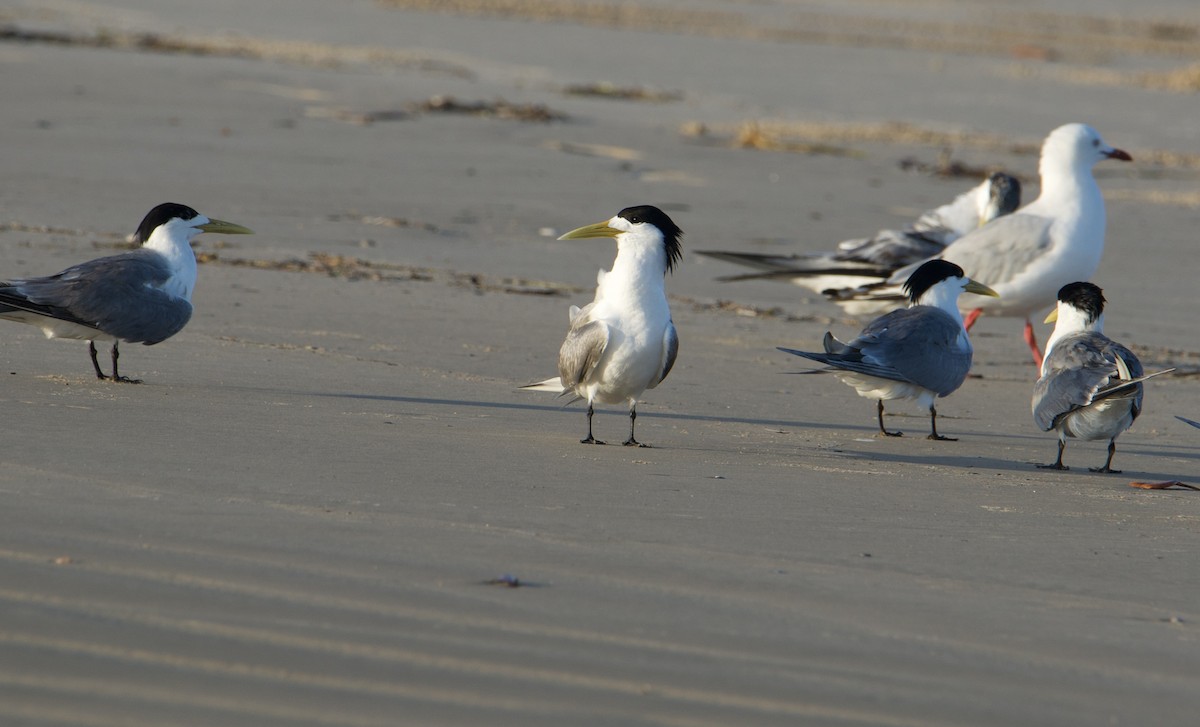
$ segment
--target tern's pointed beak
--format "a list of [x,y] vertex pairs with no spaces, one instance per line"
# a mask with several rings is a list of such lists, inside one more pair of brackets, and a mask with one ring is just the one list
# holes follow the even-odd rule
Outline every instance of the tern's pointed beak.
[[1124,161],[1131,161],[1133,160],[1130,154],[1123,150],[1114,148],[1105,152],[1105,156],[1109,158]]
[[583,239],[592,238],[615,238],[623,232],[610,226],[607,220],[606,221],[577,228],[566,233],[556,239],[560,240]]
[[991,288],[983,284],[973,280],[969,280],[963,288],[964,292],[968,292],[993,297],[1000,297],[998,293]]
[[1058,319],[1058,311],[1057,307],[1051,311],[1045,318],[1043,322],[1048,324],[1051,323],[1055,323]]
[[243,226],[233,223],[210,218],[208,223],[201,225],[196,228],[206,232],[210,232],[228,234],[255,234],[252,230]]

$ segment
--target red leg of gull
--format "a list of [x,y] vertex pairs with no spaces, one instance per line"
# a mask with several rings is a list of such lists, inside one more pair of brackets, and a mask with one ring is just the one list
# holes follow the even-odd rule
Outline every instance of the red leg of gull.
[[1035,365],[1040,372],[1043,362],[1043,355],[1038,345],[1031,321],[1027,318],[1025,322],[1024,333],[1024,338],[1032,353]]
[[964,329],[969,332],[972,327],[981,315],[983,312],[981,308],[977,308],[969,312],[964,322]]

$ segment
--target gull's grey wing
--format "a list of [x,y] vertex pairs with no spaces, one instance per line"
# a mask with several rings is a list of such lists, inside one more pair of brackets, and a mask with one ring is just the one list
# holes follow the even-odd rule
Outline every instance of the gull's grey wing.
[[665,379],[672,369],[677,356],[679,341],[673,322],[669,321],[665,332],[664,333],[662,363],[660,367],[660,374],[654,382],[650,384],[648,388],[654,388]]
[[961,385],[970,369],[972,360],[971,348],[961,349],[958,342],[963,333],[962,326],[951,316],[939,308],[921,305],[895,310],[872,321],[857,338],[847,344],[848,348],[860,350],[862,359],[895,369],[907,380],[944,396],[950,394]]
[[1084,332],[1067,337],[1056,343],[1047,356],[1045,364],[1046,374],[1036,382],[1032,399],[1032,409],[1035,423],[1046,432],[1053,429],[1063,416],[1106,398],[1126,398],[1132,400],[1132,416],[1135,420],[1142,408],[1143,388],[1140,381],[1143,377],[1143,369],[1137,357],[1125,347],[1098,333]]
[[[1021,212],[998,218],[963,236],[946,247],[938,256],[961,266],[968,276],[992,287],[1012,281],[1051,247],[1050,229],[1053,219]],[[923,260],[894,272],[888,282],[903,283]]]
[[565,389],[572,390],[581,383],[586,381],[598,364],[609,342],[610,334],[608,325],[599,319],[584,323],[581,316],[575,316],[581,325],[571,327],[560,349],[558,367],[561,382]]
[[159,288],[170,276],[170,270],[160,256],[152,251],[137,251],[94,260],[73,266],[53,276],[15,280],[0,289],[0,304],[92,327],[127,342],[153,344],[169,338],[185,326],[192,314],[192,305],[185,300],[171,297]]

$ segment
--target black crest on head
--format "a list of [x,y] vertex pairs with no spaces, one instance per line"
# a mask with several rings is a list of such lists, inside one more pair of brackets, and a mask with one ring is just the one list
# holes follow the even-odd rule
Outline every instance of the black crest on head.
[[624,208],[618,215],[632,223],[650,223],[659,229],[663,236],[667,261],[666,266],[667,272],[672,272],[682,255],[682,249],[680,241],[683,232],[666,213],[656,207],[647,205]]
[[200,215],[197,211],[185,205],[174,203],[164,203],[156,206],[145,216],[135,232],[135,242],[139,244],[145,243],[157,227],[168,222],[172,219],[177,218],[184,220],[190,220]]
[[1100,287],[1088,282],[1074,282],[1063,286],[1059,291],[1056,299],[1071,306],[1085,314],[1089,322],[1097,320],[1103,311],[1105,300]]
[[908,295],[910,302],[914,303],[932,287],[943,280],[954,277],[965,277],[964,269],[953,263],[939,259],[935,259],[926,262],[916,269],[904,284],[904,291]]

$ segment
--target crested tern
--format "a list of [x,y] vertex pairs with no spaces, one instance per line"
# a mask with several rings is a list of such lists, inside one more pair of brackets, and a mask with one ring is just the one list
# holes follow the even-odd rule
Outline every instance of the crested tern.
[[[39,327],[48,338],[86,339],[97,378],[129,383],[141,383],[118,374],[118,341],[154,345],[178,333],[189,320],[193,309],[190,301],[197,277],[197,263],[189,241],[205,231],[232,234],[253,234],[247,227],[207,217],[184,205],[166,202],[155,207],[144,217],[133,237],[142,246],[133,251],[80,263],[51,276],[14,279],[0,284],[0,318]],[[98,362],[95,341],[111,341],[112,376],[105,376]]]
[[972,348],[957,304],[962,292],[996,296],[992,289],[967,277],[959,266],[941,259],[926,262],[910,275],[904,286],[910,301],[910,307],[895,310],[874,320],[854,339],[844,344],[826,332],[823,353],[807,352],[785,348],[779,350],[826,364],[828,368],[808,373],[832,373],[863,397],[876,399],[879,430],[883,436],[901,436],[902,432],[889,432],[884,428],[884,400],[913,399],[929,409],[931,420],[930,440],[955,440],[937,433],[935,398],[948,396],[962,385],[972,365]]
[[615,238],[618,249],[611,271],[599,270],[594,301],[583,308],[569,307],[569,330],[558,355],[559,376],[521,388],[568,394],[587,401],[588,434],[582,443],[605,444],[593,437],[592,422],[595,402],[610,404],[629,403],[630,429],[624,445],[646,447],[634,438],[637,400],[646,389],[654,388],[666,378],[675,361],[679,343],[665,294],[665,275],[673,270],[681,258],[681,229],[659,208],[647,205],[626,208],[609,220],[570,231],[557,239]]
[[1174,370],[1170,369],[1145,375],[1137,357],[1124,346],[1103,335],[1103,313],[1105,300],[1099,287],[1087,282],[1075,282],[1063,286],[1058,293],[1056,308],[1046,318],[1046,322],[1056,322],[1041,370],[1041,375],[1034,388],[1031,405],[1034,422],[1044,431],[1056,430],[1058,434],[1058,454],[1054,463],[1037,467],[1062,470],[1070,469],[1061,463],[1067,436],[1088,440],[1109,439],[1106,463],[1100,468],[1089,468],[1091,472],[1119,473],[1111,468],[1117,436],[1130,427],[1142,410],[1143,381]]
[[[952,202],[924,212],[912,223],[903,229],[883,229],[871,237],[841,241],[834,252],[782,255],[725,251],[698,251],[698,254],[756,269],[761,272],[718,278],[725,282],[759,279],[786,280],[816,293],[847,288],[855,288],[865,283],[886,279],[899,267],[935,256],[954,240],[996,218],[1014,212],[1020,205],[1020,182],[1013,176],[996,171],[978,185],[956,197]],[[894,307],[894,300],[880,304],[862,306],[851,312],[857,314],[868,312],[881,313]],[[853,308],[857,303],[848,300],[847,305]]]
[[[1096,130],[1084,124],[1072,123],[1057,127],[1043,142],[1039,165],[1041,188],[1038,198],[1014,213],[995,220],[949,244],[938,257],[955,260],[973,278],[992,286],[1001,296],[995,300],[985,300],[965,319],[968,331],[981,313],[1025,319],[1024,338],[1039,369],[1043,360],[1029,316],[1052,305],[1058,289],[1069,282],[1091,278],[1098,267],[1104,247],[1106,216],[1103,197],[1091,171],[1096,163],[1108,159],[1131,161],[1129,153],[1106,144]],[[838,291],[832,295],[838,299],[874,301],[895,300],[899,293],[896,285],[912,272],[914,265],[897,270],[885,284],[866,285],[856,290]]]

